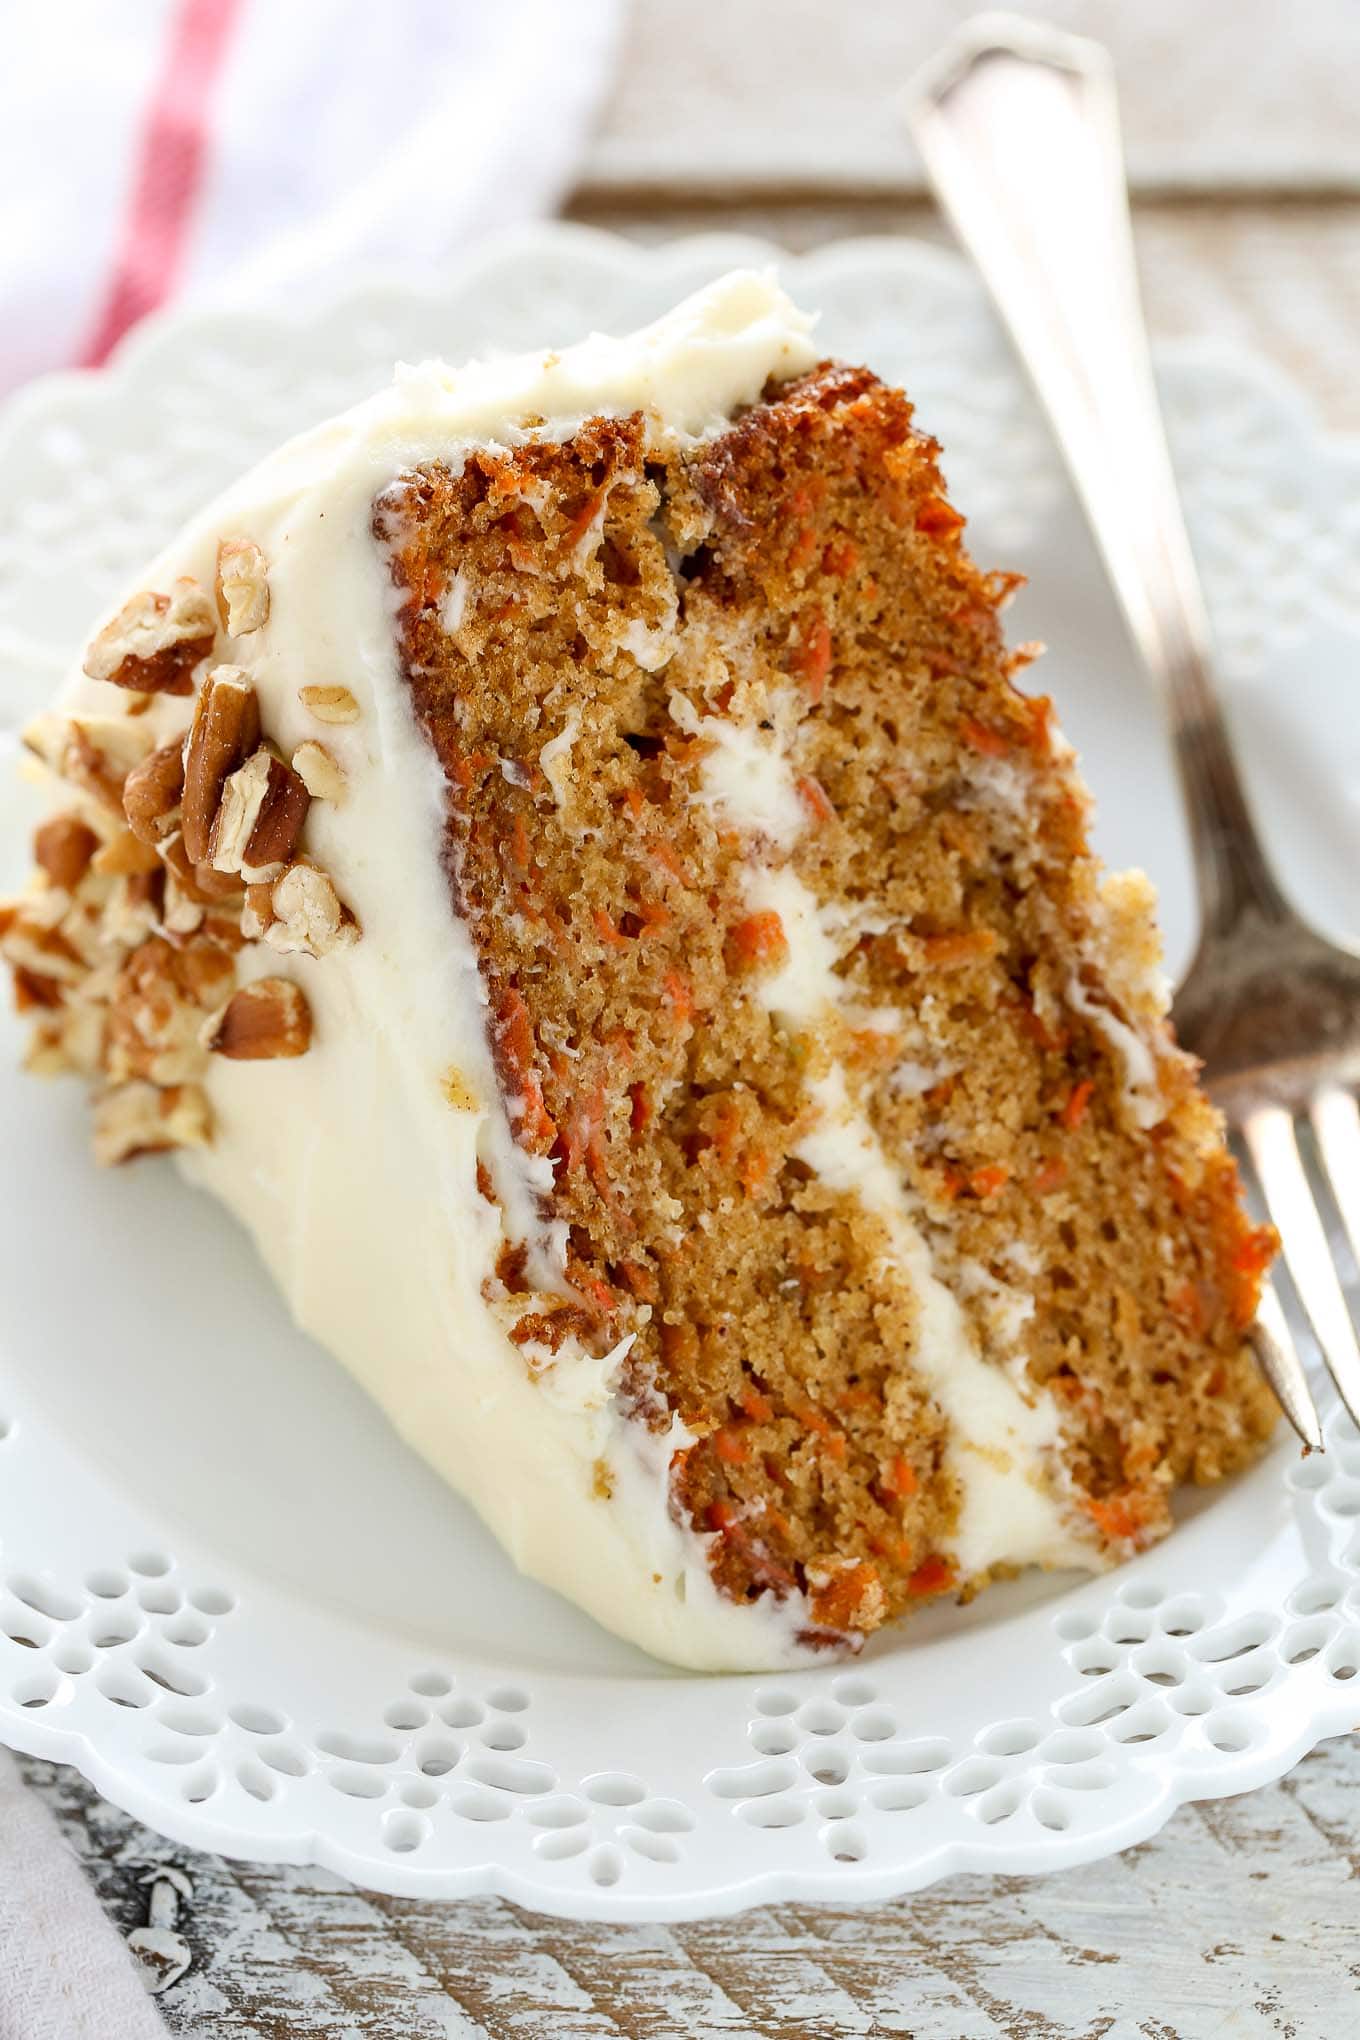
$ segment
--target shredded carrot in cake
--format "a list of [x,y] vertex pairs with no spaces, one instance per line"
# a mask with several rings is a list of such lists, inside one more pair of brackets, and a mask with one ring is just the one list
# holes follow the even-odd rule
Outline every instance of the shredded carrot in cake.
[[682,1026],[689,1020],[694,1011],[692,989],[684,977],[677,972],[669,971],[662,977],[665,994],[671,1005],[676,1023]]
[[993,728],[971,717],[966,716],[960,720],[959,731],[964,742],[973,750],[984,756],[995,757],[1005,756],[1011,748],[1009,739]]
[[1064,1126],[1070,1131],[1074,1131],[1080,1127],[1085,1119],[1095,1087],[1091,1079],[1083,1079],[1073,1087],[1061,1109],[1059,1116]]
[[803,680],[812,703],[816,705],[822,700],[832,657],[832,640],[829,626],[824,616],[818,614],[808,627],[804,641],[793,655],[794,670]]
[[749,967],[782,962],[788,953],[787,940],[781,919],[777,912],[766,910],[750,916],[733,928],[731,941],[734,951],[740,962]]
[[816,554],[819,544],[816,528],[810,524],[805,524],[800,529],[790,550],[788,561],[790,569],[795,572],[807,566]]
[[881,1483],[890,1494],[901,1497],[908,1497],[916,1493],[919,1485],[918,1478],[912,1463],[901,1453],[892,1459]]
[[956,1572],[952,1562],[940,1555],[932,1555],[923,1561],[912,1573],[907,1583],[907,1591],[918,1598],[939,1594],[956,1583]]
[[588,496],[564,526],[562,537],[567,550],[575,549],[599,517],[606,504],[608,491],[602,487]]
[[719,1430],[713,1434],[712,1442],[714,1451],[719,1460],[728,1465],[738,1465],[747,1462],[750,1457],[749,1446],[739,1430],[729,1426]]
[[928,497],[918,506],[915,521],[917,530],[932,536],[948,537],[957,534],[964,527],[965,519],[943,496],[933,495]]
[[933,969],[951,969],[989,958],[998,947],[998,938],[991,929],[976,929],[929,936],[923,939],[922,946],[926,963]]
[[810,775],[805,775],[796,782],[796,790],[814,819],[820,822],[827,822],[835,819],[835,808],[818,780]]
[[1135,1540],[1146,1526],[1148,1498],[1139,1491],[1132,1489],[1103,1499],[1089,1498],[1082,1505],[1104,1537],[1117,1542],[1130,1542]]
[[847,1630],[862,1620],[866,1610],[882,1599],[879,1570],[867,1560],[840,1568],[830,1580],[816,1587],[810,1596],[812,1612],[818,1622],[834,1630]]
[[1168,1307],[1176,1318],[1191,1332],[1197,1336],[1205,1329],[1206,1315],[1200,1285],[1192,1280],[1180,1285],[1168,1295]]
[[627,947],[627,939],[614,924],[605,911],[596,907],[592,912],[592,920],[597,932],[603,941],[612,946]]

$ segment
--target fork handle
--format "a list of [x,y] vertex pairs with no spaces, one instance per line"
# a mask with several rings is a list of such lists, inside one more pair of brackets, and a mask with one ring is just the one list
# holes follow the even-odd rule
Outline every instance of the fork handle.
[[1141,313],[1111,65],[1101,46],[1013,17],[987,16],[972,25],[917,84],[911,111],[913,132],[942,205],[977,264],[1036,388],[1087,514],[1131,634],[1166,702],[1187,811],[1200,903],[1202,946],[1249,918],[1279,921],[1290,917],[1258,841],[1224,724],[1213,675],[1207,615],[1167,448]]

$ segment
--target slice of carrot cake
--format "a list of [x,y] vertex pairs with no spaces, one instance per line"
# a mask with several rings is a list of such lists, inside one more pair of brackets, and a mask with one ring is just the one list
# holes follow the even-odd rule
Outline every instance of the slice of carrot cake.
[[736,274],[638,335],[531,358],[402,370],[388,392],[287,446],[186,529],[93,639],[59,708],[28,734],[54,789],[31,890],[0,923],[20,1005],[34,1016],[31,1067],[88,1077],[100,1161],[165,1149],[249,1227],[297,1319],[358,1376],[403,1434],[477,1508],[520,1565],[658,1655],[697,1667],[761,1667],[857,1645],[885,1621],[1022,1565],[1101,1568],[1165,1533],[1175,1483],[1219,1479],[1258,1452],[1275,1410],[1244,1341],[1272,1242],[1247,1220],[1219,1122],[1170,1036],[1148,882],[1102,875],[1087,845],[1088,800],[1046,699],[1016,685],[1029,653],[1005,648],[997,617],[1013,581],[975,568],[908,400],[866,370],[821,361],[807,322],[764,277]]

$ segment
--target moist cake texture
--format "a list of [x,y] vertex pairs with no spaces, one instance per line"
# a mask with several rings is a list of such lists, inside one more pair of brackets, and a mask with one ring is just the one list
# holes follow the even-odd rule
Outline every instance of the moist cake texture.
[[764,278],[734,276],[637,337],[528,361],[406,372],[390,393],[281,452],[180,538],[90,649],[84,677],[34,739],[69,803],[38,840],[39,881],[3,922],[20,1001],[37,1009],[35,1063],[91,1075],[103,1157],[166,1146],[250,1226],[299,1320],[333,1349],[530,1570],[654,1652],[694,1666],[766,1666],[857,1645],[884,1621],[1023,1565],[1102,1567],[1164,1534],[1175,1484],[1230,1474],[1261,1449],[1275,1410],[1245,1342],[1272,1241],[1247,1221],[1219,1122],[1170,1036],[1148,882],[1102,874],[1086,843],[1088,801],[1047,699],[1022,686],[1033,648],[1007,649],[997,618],[1014,581],[976,568],[908,400],[866,370],[819,361],[805,322]]

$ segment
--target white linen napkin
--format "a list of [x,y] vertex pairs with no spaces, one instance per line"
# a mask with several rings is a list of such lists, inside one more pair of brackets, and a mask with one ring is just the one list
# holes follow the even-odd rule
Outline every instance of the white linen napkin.
[[77,1861],[48,1813],[22,1784],[11,1757],[0,1750],[0,2040],[165,2040],[166,2028],[152,2004],[131,1955],[108,1922]]
[[130,323],[173,296],[267,302],[361,264],[436,272],[461,241],[552,208],[572,173],[611,71],[624,0],[313,0],[299,7],[271,0],[46,0],[7,9],[0,86],[0,393],[43,369],[99,363]]
[[[461,242],[551,208],[567,185],[610,73],[624,0],[310,0],[305,7],[260,0],[43,0],[5,11],[5,62],[0,67],[0,394],[46,368],[99,365],[136,320],[173,298],[275,304],[359,266],[378,266],[414,277],[439,272]],[[0,1750],[0,2040],[164,2040],[165,2030],[132,1963],[56,1829]]]

